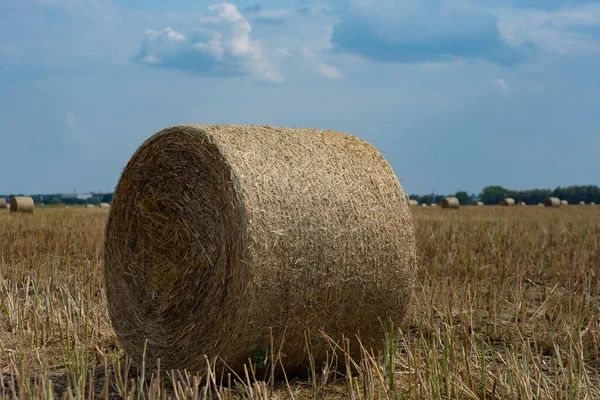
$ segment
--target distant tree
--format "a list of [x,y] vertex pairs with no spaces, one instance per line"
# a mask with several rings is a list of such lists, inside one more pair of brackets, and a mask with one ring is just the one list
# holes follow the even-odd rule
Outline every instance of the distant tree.
[[457,193],[456,191],[455,197],[460,201],[458,202],[462,205],[469,205],[473,204],[473,200],[472,199],[468,194],[467,192],[463,191],[458,191]]
[[489,205],[498,204],[502,200],[507,197],[509,197],[509,191],[501,186],[486,186],[482,191],[480,197],[482,202]]

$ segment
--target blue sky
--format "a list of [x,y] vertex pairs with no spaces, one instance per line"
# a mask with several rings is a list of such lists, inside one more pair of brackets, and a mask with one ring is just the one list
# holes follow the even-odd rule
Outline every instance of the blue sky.
[[540,0],[509,1],[493,0],[401,0],[247,1],[71,0],[0,0],[0,157],[4,173],[0,175],[0,193],[48,193],[113,189],[125,164],[142,141],[161,128],[182,123],[241,123],[338,129],[358,136],[377,146],[392,165],[408,193],[450,193],[459,190],[477,192],[486,185],[497,184],[516,189],[600,183],[600,2]]

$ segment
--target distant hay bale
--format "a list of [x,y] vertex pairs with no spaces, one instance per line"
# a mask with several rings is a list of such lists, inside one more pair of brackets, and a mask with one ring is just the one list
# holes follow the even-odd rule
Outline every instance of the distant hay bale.
[[7,209],[8,207],[7,203],[5,198],[0,198],[0,209]]
[[[238,373],[250,357],[271,347],[271,328],[275,347],[283,340],[285,371],[306,371],[310,363],[305,351],[307,330],[319,364],[330,350],[319,333],[321,329],[334,339],[360,337],[364,346],[381,346],[383,335],[380,321],[400,324],[405,316],[416,271],[415,245],[409,204],[391,167],[374,147],[359,139],[339,132],[294,128],[182,125],[162,130],[143,143],[123,170],[112,201],[105,232],[103,265],[109,316],[119,342],[136,363],[141,363],[145,348],[146,366],[155,364],[159,357],[162,369],[206,370],[205,356],[220,357]],[[357,353],[356,343],[350,352]]]
[[439,206],[435,203],[430,204],[431,207],[435,207]]
[[86,204],[86,208],[91,209],[92,209],[96,207],[92,204]]
[[11,199],[10,204],[10,210],[12,214],[12,212],[33,213],[34,211],[34,202],[31,197],[23,196],[16,196]]
[[428,207],[428,205],[424,203],[420,205],[422,206],[420,207]]
[[562,200],[560,201],[562,206],[570,205],[569,204],[567,200],[566,200]]
[[484,206],[484,203],[480,201],[478,201],[474,204],[477,206]]
[[590,202],[589,205],[595,205],[595,202]]
[[555,197],[549,197],[544,201],[544,205],[547,207],[559,207],[561,206],[561,202],[559,198]]
[[442,208],[446,208],[455,209],[459,208],[460,204],[458,198],[454,197],[447,197],[442,200],[441,205]]
[[415,207],[419,205],[418,201],[416,200],[409,200],[409,203],[411,207]]
[[519,205],[521,206],[525,206],[528,205],[524,202],[519,202]]
[[581,201],[580,200],[579,205],[585,205],[587,204],[583,201]]
[[109,203],[105,203],[103,202],[101,203],[100,204],[100,208],[104,209],[108,209],[110,208],[110,204]]
[[538,203],[538,206],[544,206],[544,203]]
[[515,204],[515,200],[512,198],[506,198],[502,200],[501,200],[499,204],[499,205],[504,206],[514,206]]

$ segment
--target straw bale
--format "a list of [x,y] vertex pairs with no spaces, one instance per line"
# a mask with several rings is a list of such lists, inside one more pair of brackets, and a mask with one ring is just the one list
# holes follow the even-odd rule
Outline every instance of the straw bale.
[[455,197],[447,197],[442,200],[441,205],[442,208],[448,208],[455,209],[459,208],[460,205],[459,200]]
[[416,200],[409,200],[409,203],[411,207],[415,207],[419,205],[418,201]]
[[506,198],[501,201],[500,201],[499,205],[504,206],[514,206],[515,204],[515,200],[512,198]]
[[590,202],[589,205],[595,205],[595,202]]
[[434,207],[436,207],[439,206],[435,203],[433,203],[429,206]]
[[526,203],[524,202],[519,202],[519,205],[522,206],[526,206]]
[[11,199],[10,206],[10,211],[13,212],[34,213],[34,202],[32,198],[24,196],[16,196]]
[[133,360],[140,364],[147,338],[146,365],[155,365],[159,357],[165,370],[186,368],[190,371],[205,371],[205,357],[220,357],[235,371],[240,372],[244,362],[271,345],[270,328],[276,346],[284,338],[282,350],[286,372],[307,371],[306,332],[310,337],[318,363],[329,349],[319,333],[321,329],[334,339],[359,337],[367,347],[380,346],[383,335],[380,321],[403,323],[416,273],[415,246],[409,204],[390,166],[376,149],[360,139],[339,132],[294,128],[220,125],[216,126],[182,125],[160,131],[141,145],[123,171],[113,198],[105,232],[104,253],[104,275],[109,314],[118,340]]
[[92,204],[86,204],[86,208],[91,209],[92,209],[96,207]]
[[100,208],[107,209],[111,208],[110,207],[110,204],[109,203],[105,203],[103,202],[101,203],[100,204]]
[[428,207],[428,205],[426,204],[421,204],[421,207]]
[[580,201],[579,204],[580,205],[584,205],[587,204],[583,201]]
[[549,197],[544,201],[544,205],[547,207],[559,207],[561,206],[561,202],[559,198],[555,197]]
[[0,209],[7,209],[8,207],[7,203],[5,198],[0,198]]
[[477,206],[484,206],[484,203],[480,201],[479,201],[474,204]]
[[566,200],[562,200],[560,201],[562,206],[570,205],[569,204],[567,200]]

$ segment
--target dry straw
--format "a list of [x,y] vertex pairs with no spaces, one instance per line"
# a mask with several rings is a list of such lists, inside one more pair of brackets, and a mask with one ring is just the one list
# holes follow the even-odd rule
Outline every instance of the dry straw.
[[10,211],[13,212],[34,213],[34,202],[32,198],[23,196],[16,196],[11,199],[10,204]]
[[409,200],[409,203],[411,207],[417,207],[419,204],[417,200]]
[[0,198],[0,209],[7,209],[8,207],[7,203],[5,198]]
[[460,204],[458,198],[454,197],[447,197],[442,200],[441,205],[442,208],[448,208],[455,209],[459,208]]
[[337,340],[343,335],[353,339],[359,332],[363,345],[382,347],[382,321],[400,324],[405,316],[415,275],[415,246],[408,202],[390,166],[375,148],[358,138],[334,131],[250,126],[213,126],[183,125],[162,130],[142,144],[123,171],[112,202],[105,233],[104,254],[104,273],[109,315],[119,342],[133,359],[141,363],[146,339],[146,365],[154,365],[159,357],[165,369],[180,368],[203,371],[206,367],[205,354],[210,358],[219,355],[235,371],[256,354],[271,357],[271,328],[276,348],[284,337],[282,351],[286,372],[305,371],[309,363],[305,349],[308,336],[318,363],[329,349],[319,333],[321,329]]
[[499,204],[502,206],[514,206],[515,204],[515,200],[512,198],[506,198],[502,200],[501,200]]
[[560,200],[561,204],[562,205],[564,206],[569,205],[568,201],[566,200]]

